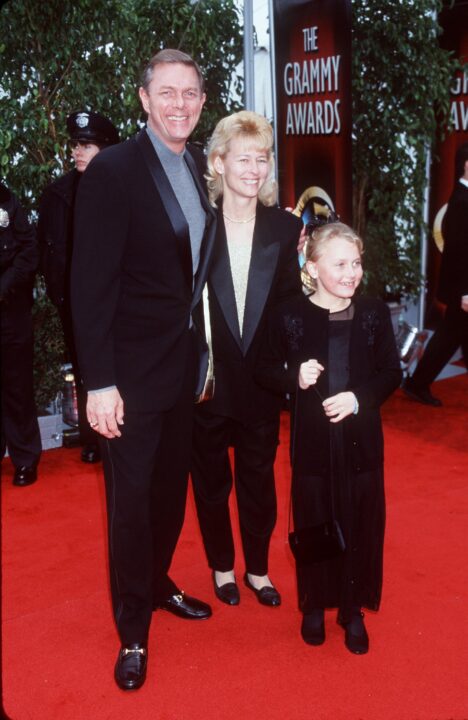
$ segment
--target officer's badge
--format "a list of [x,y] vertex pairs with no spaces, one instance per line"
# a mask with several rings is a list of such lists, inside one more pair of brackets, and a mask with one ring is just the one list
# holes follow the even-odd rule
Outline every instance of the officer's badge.
[[83,128],[88,126],[89,122],[89,115],[86,113],[78,113],[75,120],[76,124],[78,127]]
[[9,221],[9,216],[7,211],[1,208],[0,209],[0,227],[5,228],[9,226],[10,219]]

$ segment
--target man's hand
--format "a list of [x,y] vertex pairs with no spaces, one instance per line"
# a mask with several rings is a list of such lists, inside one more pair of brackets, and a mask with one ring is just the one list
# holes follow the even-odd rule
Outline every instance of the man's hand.
[[356,401],[356,397],[352,391],[345,391],[326,399],[323,401],[323,405],[326,415],[330,418],[330,422],[335,423],[339,422],[354,412]]
[[464,312],[468,312],[468,295],[465,295],[461,297],[461,308]]
[[307,226],[303,225],[299,238],[297,248],[298,255],[299,254],[303,253],[303,251],[307,238],[306,227]]
[[108,439],[122,436],[118,425],[123,425],[124,409],[123,401],[117,389],[113,389],[101,391],[93,393],[88,393],[87,406],[87,418],[92,428]]
[[324,368],[316,359],[311,359],[306,362],[301,364],[299,370],[298,382],[301,389],[305,390],[316,383],[320,375]]
[[[306,227],[304,224],[302,227],[298,242],[297,249],[298,254],[301,254],[303,251],[307,236],[306,235]],[[289,212],[293,212],[293,208],[291,207],[286,207],[285,210]]]

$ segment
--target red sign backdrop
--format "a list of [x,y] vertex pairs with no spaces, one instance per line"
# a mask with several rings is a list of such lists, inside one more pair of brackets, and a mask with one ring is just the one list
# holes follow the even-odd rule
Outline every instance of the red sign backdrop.
[[310,212],[321,214],[324,207],[336,211],[344,222],[352,223],[351,175],[351,4],[349,0],[274,0],[274,28],[278,175],[281,205],[294,207],[307,223]]
[[[430,223],[432,230],[428,253],[428,264],[427,273],[428,283],[427,324],[431,325],[437,314],[433,312],[437,305],[434,301],[443,244],[443,218],[448,201],[456,181],[454,168],[456,151],[459,146],[468,141],[468,71],[457,73],[451,85],[451,129],[436,150],[435,157],[431,170]],[[441,46],[450,51],[464,63],[468,63],[468,0],[457,1],[452,7],[446,7],[439,16],[439,21],[442,27]]]

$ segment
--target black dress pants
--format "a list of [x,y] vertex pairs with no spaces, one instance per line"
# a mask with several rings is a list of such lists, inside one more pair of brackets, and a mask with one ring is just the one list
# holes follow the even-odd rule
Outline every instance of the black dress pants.
[[167,575],[184,519],[191,448],[191,439],[194,398],[194,376],[191,370],[185,374],[185,385],[176,405],[168,411],[159,413],[139,413],[125,411],[121,437],[102,441],[101,446],[106,485],[110,576],[114,616],[122,644],[143,643],[147,641],[152,611],[158,604],[179,591],[178,586]]
[[413,385],[420,388],[428,388],[449,361],[459,347],[461,346],[465,363],[468,368],[468,313],[463,311],[459,304],[449,304],[446,309],[445,315],[426,346],[424,353],[411,378]]
[[209,565],[213,570],[225,572],[233,569],[235,554],[229,508],[229,498],[233,483],[229,452],[230,445],[234,450],[235,483],[241,536],[247,573],[263,576],[268,573],[268,553],[271,536],[276,520],[276,497],[273,468],[278,443],[279,417],[269,421],[246,425],[236,420],[212,414],[201,406],[195,412],[191,473],[198,516]]
[[39,460],[41,453],[41,440],[34,397],[33,378],[33,324],[31,310],[30,290],[24,294],[17,292],[13,299],[2,302],[1,324],[1,458],[7,446],[14,467],[35,465]]

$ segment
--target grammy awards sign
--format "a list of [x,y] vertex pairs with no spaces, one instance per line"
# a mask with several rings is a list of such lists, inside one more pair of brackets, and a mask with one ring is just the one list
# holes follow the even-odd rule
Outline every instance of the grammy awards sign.
[[295,207],[295,212],[307,224],[311,216],[336,212],[344,222],[352,222],[351,176],[351,0],[273,0],[273,28],[275,65],[277,156],[281,206]]

